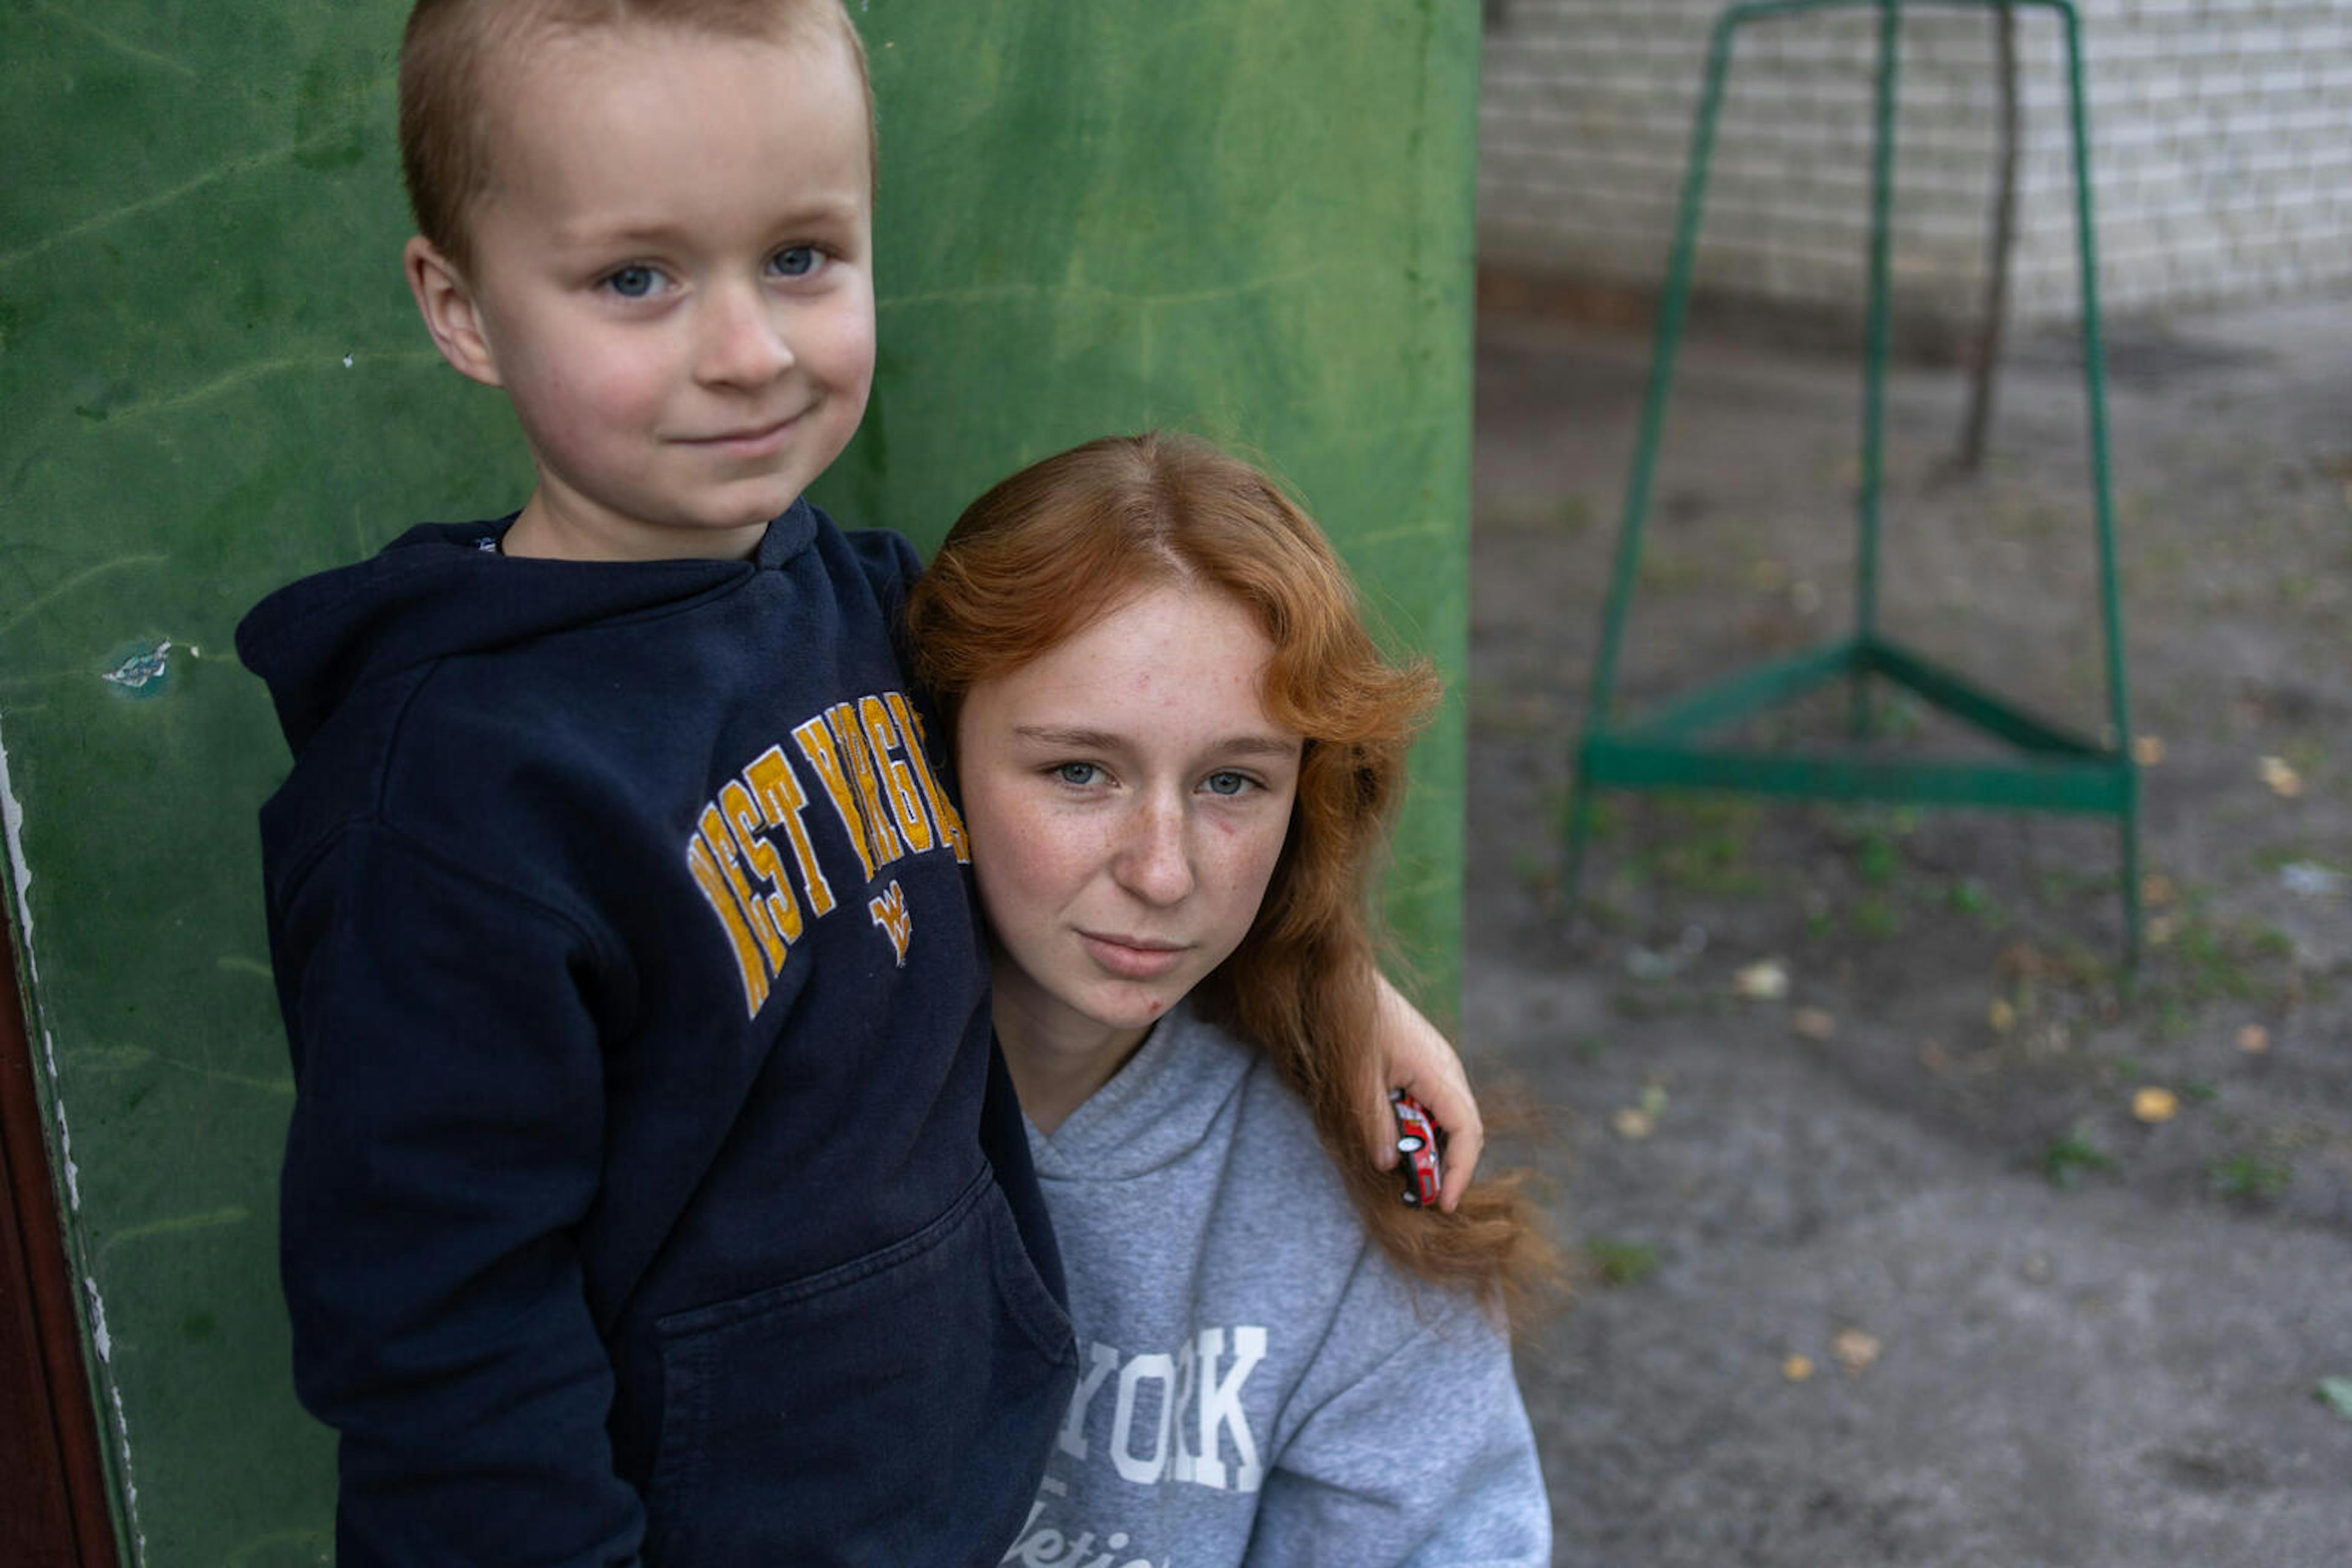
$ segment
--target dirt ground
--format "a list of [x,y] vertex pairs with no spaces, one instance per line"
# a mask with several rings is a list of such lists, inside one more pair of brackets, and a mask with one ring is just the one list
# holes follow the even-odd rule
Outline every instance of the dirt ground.
[[[2352,1561],[2352,1384],[2339,1411],[2321,1393],[2352,1363],[2352,300],[2111,328],[2110,406],[2134,722],[2144,741],[2148,959],[2136,989],[2121,987],[2116,832],[2094,819],[1610,795],[1571,918],[1560,885],[1559,822],[1648,361],[1647,341],[1519,317],[1481,321],[1470,708],[1467,1037],[1489,1079],[1517,1079],[1544,1122],[1497,1157],[1537,1164],[1581,1278],[1576,1299],[1522,1349],[1521,1368],[1555,1502],[1559,1565],[2331,1566]],[[1703,339],[1685,349],[1619,694],[1622,712],[1850,624],[1859,357]],[[1890,394],[1884,626],[2034,710],[2095,735],[2105,714],[2081,377],[2063,338],[2016,344],[1985,474],[1948,478],[1964,388],[1952,370],[1903,369]],[[1985,746],[1916,703],[1888,704],[1887,746],[1981,752]],[[1832,691],[1755,728],[1779,742],[1835,734],[1843,701]],[[1736,976],[1768,963],[1787,977],[1784,996],[1745,997]]]

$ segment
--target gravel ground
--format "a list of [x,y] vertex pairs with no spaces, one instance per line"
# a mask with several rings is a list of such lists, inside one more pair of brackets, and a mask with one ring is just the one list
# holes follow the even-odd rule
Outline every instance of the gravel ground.
[[[1517,1082],[1538,1123],[1496,1157],[1537,1165],[1580,1277],[1574,1300],[1522,1344],[1521,1369],[1554,1495],[1560,1565],[2335,1565],[2352,1561],[2352,1418],[2317,1396],[2323,1378],[2352,1375],[2352,309],[2337,301],[2111,329],[2111,413],[2135,727],[2152,747],[2144,783],[2150,956],[2136,987],[2122,984],[2115,829],[2093,821],[1690,797],[1610,796],[1573,910],[1561,889],[1558,825],[1647,363],[1647,342],[1525,317],[1481,321],[1472,649],[1467,1037],[1487,1083]],[[1850,618],[1859,359],[1703,339],[1685,350],[1619,697],[1624,710],[1843,628]],[[1950,370],[1903,369],[1891,388],[1883,625],[2032,709],[2096,734],[2105,713],[2080,378],[2065,342],[2018,344],[1984,474],[1949,477],[1964,387]],[[1981,752],[1983,742],[1899,700],[1885,745]],[[1777,743],[1833,735],[1843,694],[1828,693],[1753,729]]]

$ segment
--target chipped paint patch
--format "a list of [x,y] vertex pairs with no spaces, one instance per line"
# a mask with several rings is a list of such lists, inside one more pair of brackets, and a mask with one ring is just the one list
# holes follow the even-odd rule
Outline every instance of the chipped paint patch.
[[92,1342],[105,1373],[126,1515],[135,1541],[134,1561],[144,1561],[146,1543],[139,1520],[137,1488],[133,1472],[127,1415],[119,1383],[111,1376],[110,1359],[111,1345],[101,1293],[94,1277],[86,1276],[83,1281],[89,1302],[89,1320]]
[[100,1293],[94,1277],[86,1277],[84,1282],[89,1303],[89,1316],[93,1344],[101,1362],[110,1363],[110,1338]]
[[[10,776],[5,737],[0,737],[0,828],[5,828],[8,866],[14,889],[19,943],[26,963],[24,993],[28,998],[37,994],[39,975],[33,941],[33,913],[28,896],[32,874],[23,850],[23,812]],[[69,1130],[59,1089],[60,1081],[52,1033],[44,1026],[41,1032],[44,1062],[52,1110],[57,1123],[59,1160],[64,1172],[69,1209],[79,1213],[79,1170],[71,1156]]]
[[102,679],[128,695],[148,697],[158,695],[169,675],[169,657],[173,644],[167,638],[154,644],[141,644],[121,655],[112,668],[102,672]]
[[[4,829],[17,918],[20,923],[20,942],[29,969],[32,965],[32,914],[27,895],[32,876],[22,848],[23,812],[11,781],[4,733],[0,735],[0,831]],[[37,984],[37,971],[26,976],[28,992]]]
[[125,1497],[125,1513],[131,1526],[135,1543],[134,1561],[144,1562],[146,1555],[146,1542],[139,1516],[137,1486],[132,1468],[127,1426],[127,1418],[119,1384],[113,1384],[110,1390],[121,1459],[121,1476]]
[[50,1086],[52,1105],[58,1128],[59,1156],[66,1178],[69,1207],[75,1213],[79,1213],[79,1171],[70,1150],[70,1134],[60,1091],[60,1080],[55,1056],[53,1036],[44,1027],[43,1039]]
[[[0,735],[0,830],[4,830],[19,943],[26,967],[24,992],[28,1000],[38,995],[39,974],[33,940],[34,920],[28,893],[33,876],[23,849],[24,814],[10,775],[5,735]],[[133,1540],[133,1562],[144,1563],[147,1544],[139,1518],[137,1489],[132,1471],[127,1417],[121,1391],[110,1369],[111,1344],[101,1296],[94,1276],[84,1277],[90,1337],[99,1357],[111,1410],[116,1452],[124,1495],[124,1514]],[[45,1025],[41,1030],[43,1062],[58,1141],[58,1160],[64,1171],[69,1210],[79,1213],[79,1171],[71,1154],[70,1133],[62,1096],[53,1034]],[[170,649],[167,641],[152,651],[159,658]]]

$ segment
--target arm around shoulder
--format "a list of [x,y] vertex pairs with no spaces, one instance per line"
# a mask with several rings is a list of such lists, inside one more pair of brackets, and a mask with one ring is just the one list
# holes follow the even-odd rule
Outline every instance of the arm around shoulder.
[[1380,1082],[1362,1085],[1361,1113],[1378,1166],[1385,1170],[1396,1162],[1395,1128],[1387,1096],[1388,1089],[1401,1089],[1418,1100],[1446,1135],[1441,1207],[1452,1213],[1468,1190],[1484,1147],[1484,1123],[1457,1053],[1438,1029],[1381,973],[1375,972],[1374,1046],[1380,1067]]

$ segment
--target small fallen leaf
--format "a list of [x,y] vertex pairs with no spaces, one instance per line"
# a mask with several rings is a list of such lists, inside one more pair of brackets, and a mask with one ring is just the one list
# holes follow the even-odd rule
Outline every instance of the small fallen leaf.
[[1784,1359],[1781,1367],[1782,1374],[1786,1380],[1791,1383],[1801,1383],[1810,1379],[1816,1370],[1814,1362],[1808,1356],[1801,1354],[1790,1354]]
[[2352,1420],[2352,1377],[2341,1376],[2327,1376],[2320,1379],[2315,1389],[2315,1395],[2337,1415]]
[[1825,1010],[1811,1007],[1795,1009],[1790,1018],[1791,1027],[1800,1036],[1817,1042],[1829,1040],[1835,1034],[1836,1025],[1834,1017]]
[[1626,1107],[1612,1112],[1610,1124],[1618,1135],[1631,1141],[1638,1141],[1650,1137],[1656,1128],[1654,1116],[1635,1108]]
[[1990,1005],[1988,1011],[1988,1023],[1996,1033],[2005,1035],[2013,1029],[2017,1021],[2015,1007],[2005,999],[1996,998]]
[[2262,781],[2276,795],[2283,798],[2293,799],[2300,796],[2304,790],[2304,782],[2299,773],[2282,757],[2265,756],[2258,760],[2257,770]]
[[1786,995],[1789,986],[1789,977],[1785,965],[1779,961],[1768,959],[1744,966],[1733,973],[1732,984],[1735,994],[1744,999],[1764,1001],[1777,1000]]
[[1662,1115],[1669,1101],[1668,1091],[1661,1083],[1652,1082],[1645,1085],[1637,1101],[1639,1111],[1654,1120]]
[[2143,735],[2135,738],[2132,747],[2132,753],[2135,763],[2141,767],[2152,767],[2161,763],[2165,754],[2165,742],[2158,736]]
[[2175,926],[2172,918],[2168,915],[2157,915],[2149,918],[2147,923],[2147,935],[2152,946],[2167,946],[2174,937]]
[[2144,876],[2141,887],[2142,898],[2150,905],[2161,907],[2170,904],[2175,891],[2173,883],[2168,877],[2161,873],[2151,872]]
[[1850,1374],[1858,1374],[1868,1369],[1878,1358],[1881,1351],[1880,1341],[1859,1329],[1849,1328],[1839,1331],[1832,1341],[1832,1352]]
[[2142,1087],[2134,1094],[2131,1104],[2132,1115],[2141,1122],[2151,1125],[2168,1122],[2178,1115],[2179,1100],[2172,1090],[2159,1087]]
[[2271,1043],[2267,1029],[2260,1024],[2248,1023],[2240,1028],[2235,1037],[2236,1047],[2246,1054],[2261,1054],[2268,1050]]
[[1952,1065],[1950,1057],[1937,1042],[1932,1040],[1923,1043],[1919,1049],[1918,1058],[1923,1068],[1929,1072],[1940,1075],[1948,1071]]

